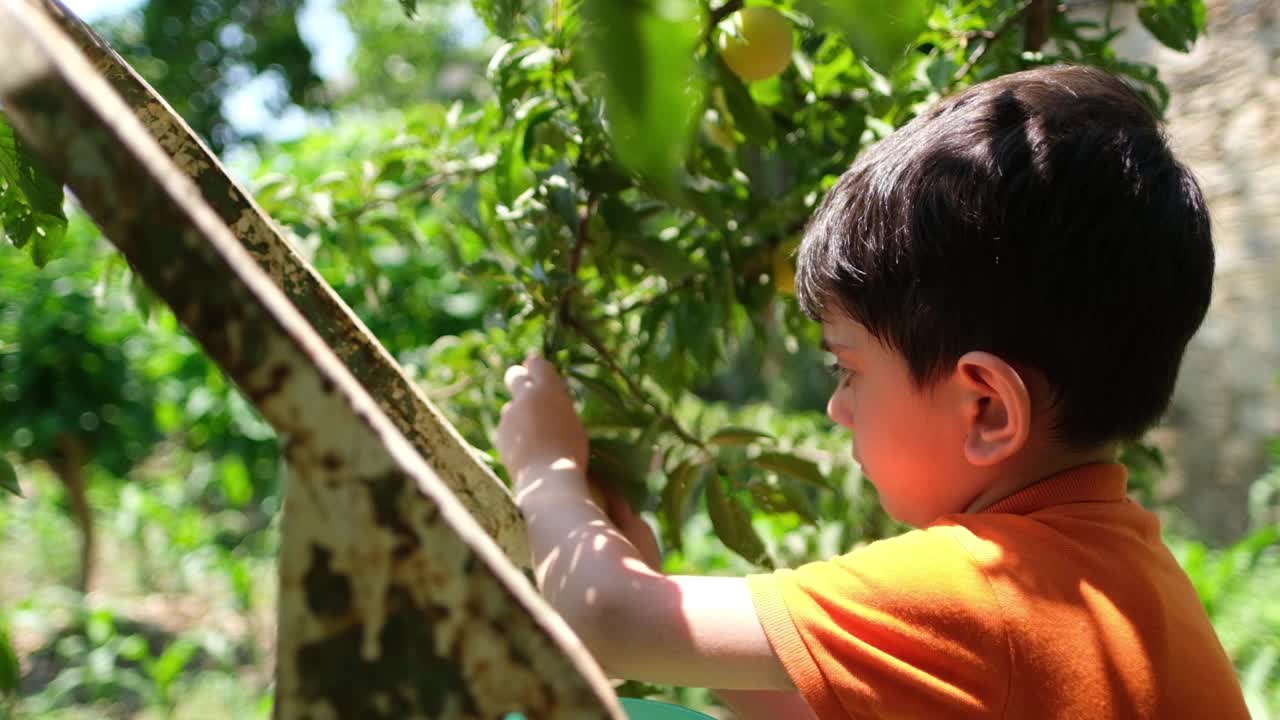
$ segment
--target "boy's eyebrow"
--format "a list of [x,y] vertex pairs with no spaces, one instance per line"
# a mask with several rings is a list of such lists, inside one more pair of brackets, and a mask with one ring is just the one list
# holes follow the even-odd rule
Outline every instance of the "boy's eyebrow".
[[820,344],[821,349],[826,352],[834,354],[837,350],[850,350],[853,349],[849,346],[837,343],[832,343],[825,337],[823,337]]

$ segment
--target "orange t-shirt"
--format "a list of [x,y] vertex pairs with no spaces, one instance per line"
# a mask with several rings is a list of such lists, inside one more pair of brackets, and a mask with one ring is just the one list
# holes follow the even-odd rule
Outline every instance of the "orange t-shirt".
[[1126,467],[1109,463],[1083,466],[1042,481],[981,512],[946,516],[924,528],[872,544],[831,560],[749,578],[756,609],[769,640],[791,678],[819,718],[1209,718],[1229,720],[1249,718],[1240,685],[1190,582],[1162,541],[1157,518],[1126,497]]

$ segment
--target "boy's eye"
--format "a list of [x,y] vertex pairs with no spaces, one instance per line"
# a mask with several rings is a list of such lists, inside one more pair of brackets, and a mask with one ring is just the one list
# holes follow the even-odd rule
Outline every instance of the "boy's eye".
[[839,381],[843,381],[853,374],[854,372],[842,366],[837,362],[832,362],[828,368],[830,373]]

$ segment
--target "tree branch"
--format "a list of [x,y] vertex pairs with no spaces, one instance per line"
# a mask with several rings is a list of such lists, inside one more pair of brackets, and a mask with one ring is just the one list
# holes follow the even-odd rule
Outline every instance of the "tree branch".
[[1025,0],[1022,4],[1001,22],[997,28],[984,37],[984,41],[959,70],[954,74],[943,95],[948,94],[954,85],[962,80],[976,65],[984,56],[991,46],[1013,27],[1032,5],[1043,0]]
[[572,275],[577,276],[580,265],[584,248],[589,241],[589,225],[598,204],[598,197],[593,193],[588,196],[588,200],[584,211],[580,217],[577,229],[575,244],[571,254],[569,270]]
[[709,34],[728,16],[744,7],[744,0],[725,0],[727,1],[711,12],[710,21]]
[[608,368],[623,381],[632,395],[670,425],[674,432],[686,443],[697,447],[705,452],[706,448],[702,441],[683,428],[675,417],[663,410],[644,390],[632,376],[623,369],[593,331],[571,314],[566,314],[564,318],[565,325],[579,334]]
[[620,306],[612,315],[616,317],[620,317],[642,307],[648,306],[661,297],[686,290],[694,286],[701,276],[694,274],[660,292],[662,295],[653,295],[637,298]]
[[1026,12],[1024,46],[1025,50],[1034,52],[1039,51],[1048,39],[1050,32],[1050,19],[1057,3],[1047,0],[1031,0]]
[[335,218],[355,219],[381,206],[398,202],[403,199],[418,194],[428,194],[448,184],[464,178],[473,177],[489,171],[496,165],[496,161],[484,158],[485,162],[474,161],[467,163],[465,167],[458,168],[456,161],[444,164],[449,169],[431,176],[417,183],[400,188],[391,195],[373,199],[366,203],[334,213]]

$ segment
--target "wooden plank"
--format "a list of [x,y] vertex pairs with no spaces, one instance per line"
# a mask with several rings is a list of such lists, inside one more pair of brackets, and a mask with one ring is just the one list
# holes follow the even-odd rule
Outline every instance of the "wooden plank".
[[553,612],[257,262],[171,158],[44,11],[27,0],[0,0],[0,42],[10,59],[0,71],[0,101],[16,130],[57,176],[62,177],[107,236],[281,436],[289,464],[282,544],[276,711],[277,718],[503,718],[516,711],[530,718],[623,718],[604,675],[566,625]]

